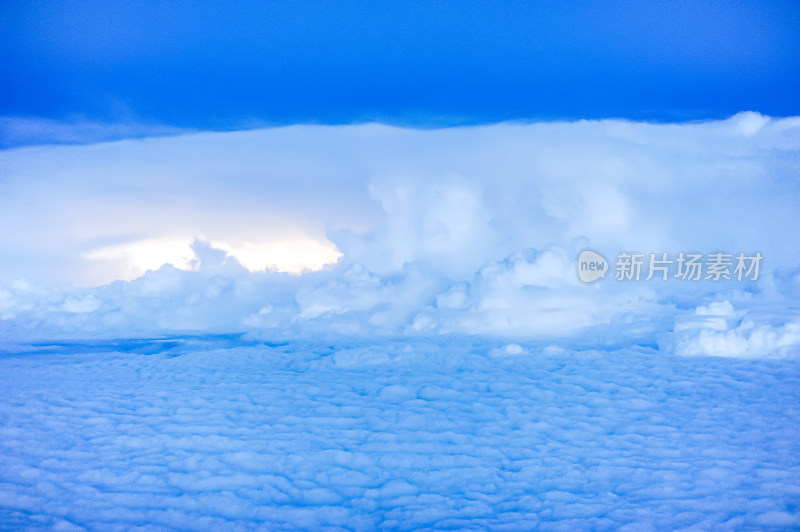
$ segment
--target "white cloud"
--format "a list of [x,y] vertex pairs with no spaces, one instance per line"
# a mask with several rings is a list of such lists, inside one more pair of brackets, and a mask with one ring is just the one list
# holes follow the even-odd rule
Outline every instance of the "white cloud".
[[366,234],[341,234],[335,239],[349,260],[362,263],[376,272],[385,273],[401,271],[404,264],[421,261],[438,270],[453,274],[472,274],[492,252],[493,232],[490,226],[491,215],[485,204],[481,185],[455,176],[439,176],[420,178],[414,175],[375,180],[369,186],[370,196],[380,204],[385,216],[379,224]]
[[753,321],[747,320],[736,328],[730,329],[720,329],[716,327],[702,328],[696,334],[680,339],[676,345],[676,352],[683,356],[717,356],[741,358],[762,358],[766,357],[775,358],[800,355],[800,321],[788,323],[780,326],[762,325],[756,326]]
[[575,270],[574,260],[578,253],[559,247],[551,247],[539,252],[532,250],[515,253],[504,260],[490,263],[481,268],[471,283],[458,283],[435,295],[435,304],[422,310],[411,323],[410,330],[424,332],[483,334],[522,338],[562,337],[574,334],[584,328],[607,324],[617,315],[626,312],[644,312],[654,304],[652,291],[644,285],[623,291],[615,290],[614,286],[586,286],[579,282]]
[[502,348],[492,348],[489,352],[489,356],[497,358],[508,357],[512,357],[528,355],[529,351],[520,345],[516,343],[511,343],[506,345]]
[[736,132],[746,136],[750,136],[759,132],[770,120],[770,118],[755,112],[750,111],[737,114],[731,121],[733,124]]
[[[741,358],[775,358],[800,355],[800,319],[796,309],[788,308],[777,316],[777,320],[784,323],[775,324],[776,317],[756,306],[750,309],[744,308],[737,309],[732,302],[726,299],[713,301],[696,307],[693,312],[678,316],[674,328],[674,337],[670,339],[670,349],[683,356],[719,356]],[[736,303],[741,307],[749,306],[745,297]]]
[[[42,146],[0,151],[0,223],[15,230],[0,232],[0,324],[10,336],[156,333],[163,330],[248,331],[253,334],[481,334],[520,338],[589,338],[610,343],[628,340],[653,343],[655,337],[675,335],[662,345],[685,354],[730,350],[733,354],[789,352],[794,340],[790,307],[800,288],[789,273],[800,267],[800,247],[785,245],[796,236],[797,155],[800,150],[800,119],[776,119],[746,112],[724,121],[662,125],[616,121],[500,125],[420,131],[382,126],[301,126],[231,133],[206,133],[79,146]],[[577,280],[574,259],[586,247],[604,253],[612,264],[615,252],[761,252],[765,259],[758,283],[617,282],[608,277],[588,287]],[[64,282],[101,286],[115,278],[130,281],[84,289],[66,288]],[[758,325],[743,329],[743,316]],[[320,271],[291,276],[279,272]]]

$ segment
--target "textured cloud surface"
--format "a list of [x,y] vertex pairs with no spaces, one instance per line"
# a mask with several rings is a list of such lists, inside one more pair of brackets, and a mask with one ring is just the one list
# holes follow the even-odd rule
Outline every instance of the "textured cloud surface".
[[334,345],[311,342],[274,346],[213,337],[204,342],[171,340],[53,347],[0,358],[0,522],[10,529],[126,530],[147,524],[157,529],[274,530],[478,529],[483,530],[667,530],[796,529],[800,524],[800,478],[798,376],[797,360],[768,361],[680,358],[642,349],[576,351],[497,342],[387,342]]
[[[786,356],[798,353],[800,321],[795,302],[800,291],[800,249],[796,246],[800,120],[742,113],[724,121],[662,125],[621,121],[515,124],[416,131],[379,125],[341,126],[301,126],[229,133],[202,133],[80,146],[39,146],[0,151],[0,221],[11,230],[0,233],[0,330],[7,341],[54,337],[137,336],[181,332],[245,332],[260,338],[313,334],[408,335],[472,334],[614,346],[634,341],[687,355]],[[758,279],[732,279],[691,281],[657,276],[646,281],[649,253],[675,260],[680,253],[762,255]],[[644,254],[641,280],[616,281],[613,274],[588,286],[576,276],[578,252],[589,247],[603,254],[614,268],[619,252]],[[301,276],[280,272],[306,270]]]

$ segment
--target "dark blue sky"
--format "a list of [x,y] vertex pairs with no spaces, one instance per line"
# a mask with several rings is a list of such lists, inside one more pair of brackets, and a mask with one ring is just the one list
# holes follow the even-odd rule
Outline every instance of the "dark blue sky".
[[800,2],[274,2],[102,2],[3,2],[0,6],[0,116],[107,122],[140,122],[181,127],[221,129],[300,122],[344,123],[371,120],[423,126],[522,119],[559,119],[619,117],[663,121],[726,117],[745,109],[778,116],[800,115]]

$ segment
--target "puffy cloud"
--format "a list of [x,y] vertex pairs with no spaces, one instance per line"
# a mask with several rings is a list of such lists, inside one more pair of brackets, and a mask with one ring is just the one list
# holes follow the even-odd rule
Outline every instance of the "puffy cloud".
[[416,315],[410,327],[410,331],[492,335],[522,338],[561,338],[575,334],[584,329],[610,323],[615,317],[629,313],[646,314],[656,307],[652,290],[645,284],[620,291],[619,286],[607,285],[586,286],[579,281],[576,272],[575,258],[578,254],[564,248],[553,246],[542,251],[528,250],[517,252],[503,260],[486,264],[470,283],[457,283],[437,295],[434,304]]
[[671,339],[675,353],[685,356],[718,356],[742,358],[758,358],[771,357],[776,358],[800,355],[800,319],[795,312],[788,310],[781,318],[786,322],[778,325],[763,322],[766,317],[763,313],[736,310],[730,301],[723,300],[696,307],[693,314],[679,319],[675,326],[675,336]]
[[800,355],[800,320],[778,326],[764,325],[756,325],[752,320],[746,320],[736,327],[732,329],[703,328],[693,335],[680,339],[676,345],[676,352],[681,355],[688,356],[718,356],[743,358],[783,357]]
[[492,254],[493,242],[496,237],[490,223],[493,217],[484,202],[482,185],[454,176],[447,176],[421,181],[416,177],[394,177],[370,183],[370,196],[380,204],[385,216],[378,225],[366,234],[343,233],[334,238],[348,260],[359,262],[380,273],[398,272],[406,263],[423,262],[432,268],[453,275],[470,275]]
[[[795,176],[800,140],[800,121],[744,113],[725,121],[661,125],[615,121],[499,125],[419,131],[376,125],[324,127],[304,126],[231,133],[207,133],[80,146],[40,146],[1,151],[0,222],[17,230],[0,233],[0,332],[7,338],[154,335],[172,331],[241,332],[268,338],[305,334],[410,335],[472,334],[589,344],[642,343],[689,355],[771,356],[791,353],[796,342],[792,302],[799,292],[800,248],[786,245],[796,233],[795,204],[800,188]],[[585,247],[601,251],[613,264],[615,252],[760,252],[765,257],[758,282],[615,281],[611,276],[587,286],[577,280],[575,257]],[[99,286],[80,288],[64,286],[64,280]],[[298,276],[280,272],[305,269],[314,270]]]

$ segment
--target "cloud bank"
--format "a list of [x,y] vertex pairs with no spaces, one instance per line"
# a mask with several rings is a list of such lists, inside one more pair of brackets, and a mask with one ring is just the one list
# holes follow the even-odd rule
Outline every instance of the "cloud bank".
[[[483,335],[584,345],[647,344],[683,354],[752,357],[791,356],[799,349],[800,250],[794,245],[798,228],[795,213],[800,191],[796,165],[800,144],[800,118],[774,119],[749,111],[723,121],[682,124],[653,124],[611,120],[481,126],[417,131],[374,124],[347,126],[299,126],[227,133],[202,133],[78,146],[25,147],[0,152],[0,223],[15,230],[0,233],[0,331],[7,342],[49,338],[78,338],[157,335],[180,332],[240,332],[264,339],[301,335]],[[612,276],[587,286],[575,275],[578,252],[589,247],[603,254],[613,266],[618,253],[761,253],[764,258],[758,280],[682,281],[676,278],[618,282]]]

